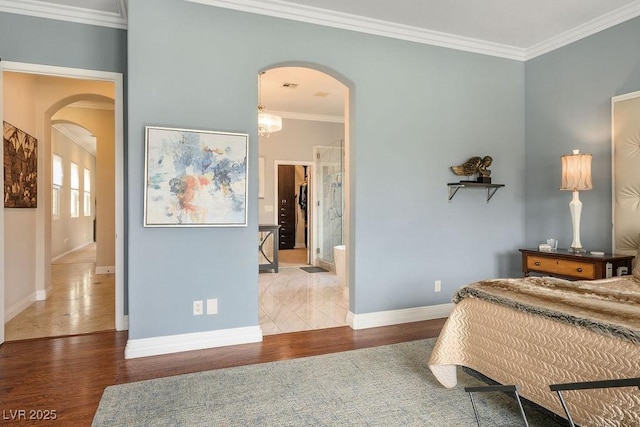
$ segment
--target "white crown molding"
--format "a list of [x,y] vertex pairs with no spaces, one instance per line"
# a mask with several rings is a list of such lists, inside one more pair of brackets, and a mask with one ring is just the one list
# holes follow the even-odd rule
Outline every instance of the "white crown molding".
[[246,327],[176,335],[137,339],[128,339],[125,349],[125,359],[142,357],[211,348],[240,344],[262,342],[262,332],[259,326],[253,326],[251,327]]
[[434,31],[318,8],[295,4],[279,0],[185,0],[185,1],[258,14],[293,20],[360,32],[442,47],[522,61],[526,61],[584,38],[633,18],[640,16],[640,0],[601,16],[566,32],[525,49],[451,34]]
[[[69,131],[66,126],[56,126],[56,122],[51,126],[54,128],[61,134],[63,135],[77,145],[82,146],[82,140],[78,138],[75,134]],[[68,251],[53,259],[51,260],[53,261],[57,260],[59,258],[77,249],[73,249],[69,251]]]
[[625,101],[630,99],[634,99],[635,98],[640,97],[640,91],[637,91],[629,93],[620,95],[612,97],[612,103]]
[[342,123],[346,122],[344,116],[334,116],[314,114],[303,113],[283,111],[279,111],[265,110],[265,112],[281,116],[282,118],[298,120],[303,120],[323,122]]
[[448,317],[454,306],[453,302],[437,305],[378,312],[358,314],[354,314],[350,310],[347,315],[347,323],[353,330],[363,329],[428,320]]
[[[51,126],[75,144],[81,149],[85,151],[89,154],[95,157],[97,156],[95,143],[90,142],[84,140],[74,133],[69,131],[69,130],[65,125],[57,126],[60,123],[55,123]],[[95,270],[96,274],[102,274],[115,273],[115,265],[110,267],[96,267]]]
[[92,109],[105,110],[112,111],[116,109],[114,103],[101,102],[85,101],[77,101],[69,105],[66,107],[77,108]]
[[[554,50],[636,17],[640,15],[640,0],[634,2],[563,33],[525,49],[507,45],[399,24],[318,8],[290,3],[279,0],[183,0],[190,2],[321,25],[431,45],[510,59],[526,61]],[[0,12],[12,13],[122,29],[127,29],[127,0],[116,0],[120,14],[62,5],[55,6],[36,0],[0,0]]]
[[577,27],[530,47],[526,50],[524,60],[526,61],[542,55],[614,26],[634,18],[640,15],[640,0],[639,0],[601,16]]
[[63,5],[55,5],[35,0],[0,0],[0,12],[18,14],[65,21],[121,29],[127,29],[126,0],[118,0],[120,12],[119,14],[108,12]]
[[398,39],[459,50],[517,60],[524,60],[524,49],[506,45],[405,25],[334,11],[276,0],[184,0],[189,2],[292,20]]

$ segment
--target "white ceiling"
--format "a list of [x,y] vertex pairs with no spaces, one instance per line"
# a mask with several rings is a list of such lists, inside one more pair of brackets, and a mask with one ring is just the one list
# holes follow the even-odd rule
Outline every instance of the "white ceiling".
[[354,15],[450,34],[526,49],[622,7],[632,4],[635,0],[445,0],[312,0],[287,0],[291,3],[327,9]]
[[[519,60],[527,60],[640,15],[640,0],[389,0],[183,0],[191,2],[328,26]],[[286,117],[334,120],[344,115],[344,87],[336,81],[321,73],[306,69],[292,67],[268,71],[262,78],[262,103],[267,111],[280,112]],[[45,17],[119,28],[127,28],[126,0],[0,0],[0,11]],[[281,84],[289,82],[298,84],[297,89],[284,89]],[[326,92],[327,96],[317,96],[317,92]]]
[[278,114],[286,118],[292,118],[325,121],[344,122],[344,112],[345,98],[347,94],[347,88],[338,81],[324,73],[312,69],[296,67],[282,67],[269,70],[262,76],[261,89],[261,103],[267,112]]
[[51,125],[53,127],[83,149],[95,157],[97,154],[97,141],[95,136],[85,128],[73,123],[64,122],[66,123],[55,123]]

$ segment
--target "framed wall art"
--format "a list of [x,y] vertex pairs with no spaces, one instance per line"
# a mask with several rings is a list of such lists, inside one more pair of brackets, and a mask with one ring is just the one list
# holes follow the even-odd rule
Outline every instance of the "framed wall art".
[[7,122],[3,123],[4,188],[4,208],[37,208],[37,139]]
[[145,130],[145,168],[144,227],[230,227],[247,225],[247,178],[248,134],[147,126]]

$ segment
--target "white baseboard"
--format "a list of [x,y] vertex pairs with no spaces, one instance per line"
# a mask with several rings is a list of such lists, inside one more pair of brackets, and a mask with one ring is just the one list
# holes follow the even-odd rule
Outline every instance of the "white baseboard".
[[454,306],[453,302],[439,305],[419,307],[360,314],[355,314],[349,311],[347,315],[347,324],[353,329],[364,329],[383,326],[414,322],[442,318],[448,317]]
[[93,243],[94,242],[87,242],[77,247],[67,251],[66,252],[55,257],[51,259],[51,261],[52,263],[67,255],[71,253],[87,246]]
[[128,330],[129,328],[129,316],[124,314],[122,324],[122,328],[116,330]]
[[38,301],[42,301],[46,300],[48,295],[50,294],[52,290],[52,286],[49,286],[48,288],[44,290],[40,290],[36,291],[36,300]]
[[34,292],[29,295],[21,299],[11,306],[5,309],[4,322],[7,322],[16,316],[22,311],[28,307],[38,299],[36,294],[38,293]]
[[335,272],[335,264],[333,264],[321,259],[317,259],[316,262],[317,266],[324,268],[329,271]]
[[129,339],[126,345],[125,352],[125,359],[142,357],[188,351],[219,347],[240,344],[262,342],[262,332],[259,326],[248,327],[193,333],[177,335],[138,339]]
[[116,269],[116,267],[114,266],[96,266],[95,270],[95,274],[114,274]]

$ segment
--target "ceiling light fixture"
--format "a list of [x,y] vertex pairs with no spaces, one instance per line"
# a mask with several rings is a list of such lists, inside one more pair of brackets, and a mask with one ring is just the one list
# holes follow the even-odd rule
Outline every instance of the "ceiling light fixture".
[[258,112],[258,132],[259,136],[268,138],[271,134],[271,133],[279,131],[282,129],[282,118],[277,115],[266,113],[264,111],[264,107],[261,100],[262,94],[261,84],[262,80],[262,76],[266,72],[259,72],[259,89]]

